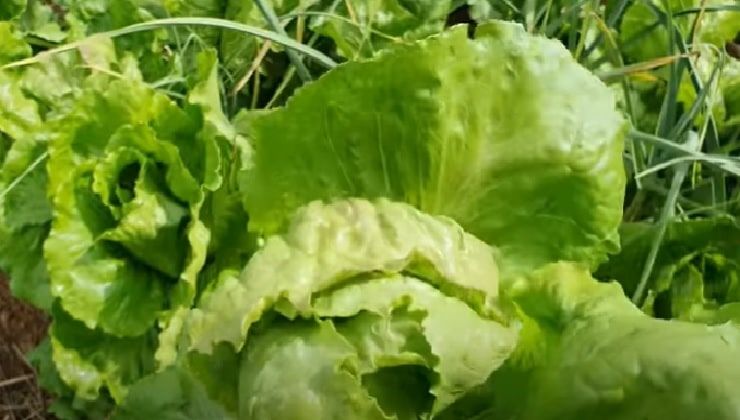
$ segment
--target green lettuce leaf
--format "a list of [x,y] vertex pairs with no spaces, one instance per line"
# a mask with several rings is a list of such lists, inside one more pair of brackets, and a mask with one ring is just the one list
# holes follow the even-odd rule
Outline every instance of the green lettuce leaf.
[[46,257],[52,277],[52,290],[67,311],[91,328],[100,327],[111,334],[135,336],[152,327],[161,311],[189,304],[195,298],[197,276],[206,259],[209,232],[199,216],[205,193],[221,185],[219,141],[224,141],[211,122],[219,109],[205,109],[194,94],[192,102],[181,107],[144,84],[129,59],[125,59],[119,65],[126,78],[113,81],[94,76],[87,80],[81,97],[76,101],[70,114],[57,123],[59,137],[51,143],[49,168],[50,178],[48,189],[52,193],[55,218],[46,247]]
[[[676,221],[669,223],[647,283],[650,296],[642,307],[648,314],[662,318],[675,318],[683,320],[719,324],[732,319],[740,323],[738,308],[740,301],[740,224],[732,217],[719,217],[712,219],[700,219],[684,221]],[[635,291],[654,236],[655,226],[649,222],[624,224],[621,229],[624,248],[620,254],[614,256],[596,272],[596,276],[606,280],[619,280],[628,295]]]
[[3,41],[0,45],[0,65],[3,65],[13,61],[26,58],[32,54],[31,47],[24,40],[22,35],[11,22],[4,22],[0,21],[0,37]]
[[50,330],[52,357],[61,381],[75,391],[75,397],[82,401],[96,401],[100,396],[104,387],[115,401],[122,401],[126,394],[126,387],[154,371],[154,348],[156,344],[156,335],[154,330],[136,337],[114,337],[99,330],[91,330],[65,312],[61,308],[55,307],[52,313],[54,319]]
[[[26,97],[20,87],[17,77],[9,73],[4,72],[0,72],[0,114],[0,131],[19,142],[18,147],[29,147],[28,137],[30,137],[40,123],[40,117],[38,113],[38,108],[35,102]],[[6,159],[11,160],[14,153],[12,149]],[[16,154],[22,154],[19,150]]]
[[155,418],[165,420],[218,419],[224,420],[236,418],[227,414],[218,403],[210,399],[200,383],[185,371],[173,367],[144,378],[132,387],[125,402],[116,408],[111,419],[116,420],[135,420],[147,418]]
[[28,354],[28,359],[36,372],[36,380],[45,391],[54,396],[54,400],[47,410],[60,420],[83,420],[87,418],[103,418],[111,411],[112,403],[109,397],[102,395],[94,400],[80,398],[75,393],[62,379],[53,359],[51,342],[48,337],[38,347]]
[[7,1],[3,1],[0,5],[0,20],[9,20],[17,16],[22,13],[26,6],[26,0],[9,0]]
[[[197,57],[197,73],[188,81],[190,94],[178,104],[144,83],[130,55],[115,60],[110,67],[122,76],[112,80],[103,73],[86,78],[68,112],[51,121],[55,135],[49,144],[48,181],[38,182],[51,198],[51,228],[44,244],[44,257],[50,274],[51,292],[57,303],[50,335],[54,363],[65,393],[82,403],[61,405],[71,416],[81,408],[107,398],[120,405],[126,402],[131,388],[134,402],[150,386],[158,386],[155,377],[155,356],[161,328],[168,328],[173,314],[192,305],[203,288],[214,280],[205,273],[236,266],[241,267],[254,249],[246,228],[247,218],[240,201],[235,176],[243,162],[248,163],[249,148],[244,139],[237,135],[221,111],[215,51],[205,51]],[[207,380],[205,368],[193,362],[193,370],[178,372]]]
[[42,309],[50,310],[51,298],[42,247],[47,234],[51,211],[46,195],[46,174],[43,163],[42,119],[36,102],[26,96],[20,86],[18,76],[0,71],[0,136],[7,140],[5,156],[0,167],[0,269],[10,274],[10,287],[15,295]]
[[370,61],[346,64],[296,93],[284,108],[269,112],[243,114],[235,124],[252,140],[255,150],[254,165],[242,176],[245,201],[253,231],[274,233],[297,208],[313,200],[346,197],[384,197],[408,203],[428,213],[450,216],[469,232],[500,249],[504,274],[524,272],[542,264],[563,259],[586,262],[594,266],[618,248],[617,230],[621,215],[624,179],[621,154],[624,125],[610,90],[575,62],[560,43],[527,34],[521,26],[503,22],[493,22],[479,27],[476,39],[468,39],[464,27],[387,52]]
[[319,323],[295,321],[283,327],[276,325],[257,338],[255,346],[249,346],[245,353],[240,379],[240,418],[260,419],[283,418],[305,419],[318,418],[356,418],[382,420],[387,418],[376,403],[363,388],[361,382],[351,371],[352,366],[345,366],[355,353],[355,349],[328,323]]
[[[516,325],[508,325],[506,310],[498,302],[498,271],[491,248],[463,231],[450,219],[426,215],[405,204],[380,200],[372,202],[357,199],[326,204],[315,202],[298,211],[286,233],[269,237],[241,274],[227,270],[202,296],[195,309],[179,311],[161,337],[157,358],[166,365],[201,353],[205,358],[220,351],[219,344],[229,343],[235,352],[241,352],[238,411],[240,418],[389,418],[410,419],[439,412],[469,390],[479,385],[506,359],[516,339]],[[417,384],[414,397],[402,402],[388,389],[399,381]]]
[[[25,34],[38,38],[51,43],[60,43],[64,41],[69,37],[70,33],[62,29],[57,11],[52,4],[47,4],[43,2],[28,2],[28,6],[20,18],[21,28]],[[84,29],[79,30],[79,26],[84,25],[79,20],[74,19],[76,31],[73,31],[73,37],[84,35]]]
[[[75,102],[84,90],[84,82],[91,73],[87,66],[94,65],[97,69],[113,73],[119,70],[112,41],[104,39],[91,39],[80,44],[77,50],[61,53],[14,71],[0,72],[0,84],[2,108],[0,112],[0,135],[8,148],[0,172],[0,234],[2,241],[0,248],[0,267],[11,274],[11,287],[16,295],[47,311],[51,304],[51,294],[45,260],[43,256],[43,245],[49,232],[52,216],[52,207],[48,196],[47,145],[59,135],[55,128],[73,111]],[[99,80],[106,77],[98,74]]]
[[333,40],[340,54],[351,59],[370,56],[399,41],[420,39],[443,30],[446,19],[452,9],[451,0],[425,0],[421,1],[387,0],[362,0],[364,1],[340,2],[335,12],[339,17],[319,15],[312,19],[311,26],[313,30]]
[[[541,289],[548,293],[559,288],[554,285],[581,282],[586,284],[577,288],[574,293],[562,288],[556,300],[564,310],[550,314],[554,322],[572,317],[563,332],[558,356],[538,373],[537,385],[522,418],[541,419],[574,418],[631,419],[638,418],[692,419],[699,418],[730,419],[735,417],[740,405],[734,385],[740,378],[740,367],[733,362],[740,354],[740,330],[728,324],[712,328],[688,323],[655,320],[641,314],[632,306],[615,285],[597,285],[591,280],[587,283],[585,272],[579,276],[570,269],[540,273]],[[604,290],[599,300],[582,302],[578,292],[588,288]],[[534,297],[527,297],[538,304]]]
[[[255,322],[271,307],[280,303],[283,311],[307,315],[313,313],[310,296],[356,276],[370,272],[396,272],[411,270],[428,277],[439,288],[463,295],[478,305],[481,311],[491,311],[490,306],[498,293],[498,270],[489,247],[463,231],[450,219],[435,219],[404,205],[381,200],[374,204],[361,200],[350,200],[328,205],[316,202],[302,209],[294,218],[289,230],[283,235],[269,238],[262,249],[252,258],[242,274],[237,277],[226,274],[213,288],[205,293],[197,307],[188,313],[186,321],[187,348],[209,354],[214,344],[226,341],[241,349],[251,324]],[[300,282],[295,280],[302,272],[309,276]],[[268,275],[272,280],[268,282],[259,279]]]
[[[360,373],[371,373],[381,368],[401,362],[429,367],[436,365],[433,370],[439,375],[438,382],[431,389],[431,393],[437,398],[431,408],[435,411],[448,405],[468,389],[485,382],[491,371],[491,362],[506,359],[508,348],[497,343],[507,334],[503,327],[498,328],[489,320],[481,319],[479,314],[461,301],[441,294],[434,287],[413,278],[388,278],[373,280],[363,284],[347,286],[329,296],[316,298],[314,304],[319,317],[358,317],[337,327],[360,351],[369,360],[370,366],[359,366]],[[406,305],[408,316],[400,317],[393,309],[393,304],[404,299],[411,301]],[[368,311],[375,314],[390,314],[390,319],[366,316],[362,311]],[[477,349],[475,354],[468,352],[474,342]],[[424,355],[423,361],[418,359],[418,355]],[[411,412],[408,418],[414,418]]]
[[[19,19],[20,28],[28,35],[53,43],[57,43],[80,40],[91,34],[117,29],[135,23],[139,23],[152,17],[150,13],[144,6],[145,1],[135,0],[57,0],[53,2],[31,1]],[[152,35],[135,35],[127,40],[121,40],[120,44],[133,52],[137,50],[137,44],[148,43],[152,40]]]
[[48,224],[37,226],[25,226],[17,230],[10,232],[0,224],[0,268],[7,273],[10,279],[10,285],[13,295],[30,303],[36,307],[47,311],[51,309],[52,298],[43,250],[43,243],[48,235],[49,228]]
[[463,400],[449,412],[456,415],[440,418],[521,419],[633,419],[638,418],[687,420],[700,418],[733,419],[740,408],[735,386],[740,378],[740,367],[734,362],[740,355],[740,329],[730,324],[713,327],[687,322],[656,320],[644,314],[630,303],[616,283],[598,283],[582,268],[566,263],[559,263],[545,268],[513,284],[508,291],[527,319],[517,350],[504,367],[493,375],[485,389],[476,394],[477,400]]
[[191,257],[204,253],[207,246],[207,233],[200,233],[204,228],[196,220],[203,196],[199,183],[206,175],[203,160],[212,148],[205,143],[215,140],[197,138],[199,123],[197,112],[182,110],[135,79],[113,81],[102,86],[93,78],[85,96],[78,101],[76,111],[62,122],[61,137],[50,145],[49,189],[53,194],[55,217],[45,249],[54,295],[60,298],[63,308],[90,328],[100,327],[115,335],[138,335],[152,327],[160,311],[166,308],[166,292],[173,283],[172,305],[188,304],[195,294],[195,274],[189,273],[177,281]]

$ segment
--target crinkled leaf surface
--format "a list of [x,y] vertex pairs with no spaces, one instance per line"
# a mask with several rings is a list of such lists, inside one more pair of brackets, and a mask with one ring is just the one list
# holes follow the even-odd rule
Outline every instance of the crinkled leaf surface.
[[[267,238],[265,245],[255,254],[241,274],[226,271],[203,295],[196,309],[180,311],[163,334],[158,358],[166,364],[174,362],[177,352],[195,351],[207,355],[216,352],[218,343],[229,343],[242,354],[239,400],[239,414],[245,418],[271,418],[278,415],[293,418],[388,418],[395,415],[408,420],[440,411],[470,389],[483,383],[492,371],[503,363],[516,341],[516,327],[508,324],[506,312],[498,305],[498,272],[491,248],[465,232],[449,218],[428,216],[407,204],[354,199],[326,204],[317,202],[300,209],[285,233]],[[425,384],[406,405],[382,390],[393,383],[394,379]]]
[[203,199],[202,184],[214,169],[206,163],[218,157],[214,138],[197,135],[202,124],[202,114],[195,108],[179,108],[165,97],[155,93],[138,80],[132,78],[104,84],[99,79],[90,79],[85,95],[77,103],[73,114],[61,122],[61,137],[50,145],[50,190],[53,194],[55,217],[46,247],[46,255],[51,275],[53,294],[61,299],[62,307],[91,328],[98,326],[115,335],[137,335],[150,328],[167,303],[176,306],[190,302],[195,294],[196,275],[205,258],[208,234],[197,216]]
[[[218,268],[241,266],[251,251],[251,243],[237,243],[221,258],[213,255],[229,247],[228,240],[246,238],[246,216],[234,194],[234,174],[247,152],[241,151],[219,106],[214,52],[204,52],[198,61],[200,69],[190,82],[192,95],[177,104],[144,83],[130,58],[123,58],[112,67],[123,76],[113,81],[97,74],[87,79],[68,113],[53,121],[56,134],[49,146],[48,182],[41,182],[51,196],[53,221],[45,247],[53,294],[59,304],[51,335],[54,358],[60,379],[75,397],[91,403],[109,394],[119,404],[124,404],[131,386],[134,404],[151,387],[156,387],[163,380],[173,393],[156,405],[128,408],[119,414],[126,415],[172,409],[179,404],[178,394],[192,399],[192,405],[182,409],[193,416],[212,411],[195,398],[204,386],[217,395],[219,404],[230,397],[235,411],[236,399],[212,386],[216,363],[192,363],[189,370],[178,370],[175,377],[152,376],[159,329],[169,326],[170,314],[192,305],[198,291],[198,282],[207,258]],[[220,159],[225,151],[236,156],[236,163]],[[209,243],[213,228],[219,243]],[[201,221],[202,207],[207,208],[207,217]],[[228,230],[219,223],[233,223]]]
[[272,328],[260,336],[255,337],[254,344],[247,347],[243,361],[240,379],[240,418],[262,419],[283,418],[303,419],[322,418],[356,418],[381,420],[387,418],[376,404],[363,389],[360,382],[352,372],[341,366],[354,355],[353,347],[327,323],[316,326],[296,321],[284,326]]
[[38,347],[28,354],[28,360],[37,372],[36,378],[39,384],[45,390],[54,396],[54,400],[47,410],[61,420],[80,420],[80,413],[92,418],[103,418],[112,410],[112,402],[109,397],[103,396],[93,400],[83,398],[77,395],[62,379],[53,359],[51,340],[47,337]]
[[154,370],[154,349],[156,345],[156,334],[153,330],[136,337],[121,338],[108,335],[99,330],[91,330],[58,307],[53,310],[54,321],[50,329],[52,356],[61,380],[73,389],[77,397],[86,400],[94,400],[99,397],[101,391],[104,386],[115,401],[122,402],[126,395],[126,388]]
[[239,348],[243,345],[250,327],[271,307],[280,303],[279,309],[289,314],[313,314],[311,296],[326,289],[337,287],[354,276],[375,272],[417,272],[442,289],[465,296],[484,311],[489,311],[498,293],[498,270],[489,247],[464,231],[449,219],[428,216],[406,205],[381,200],[375,203],[359,200],[349,200],[326,205],[316,201],[298,212],[286,234],[269,238],[264,246],[253,258],[239,277],[227,276],[203,296],[197,308],[189,312],[186,321],[187,347],[208,353],[216,342],[227,341]]
[[[492,320],[484,319],[464,302],[454,297],[446,296],[427,283],[411,278],[393,278],[389,279],[377,279],[355,285],[347,286],[330,295],[317,297],[314,304],[319,317],[344,317],[354,316],[364,310],[394,318],[393,307],[400,302],[407,302],[408,311],[422,314],[419,321],[421,329],[414,333],[425,341],[427,349],[410,351],[411,354],[425,355],[425,362],[415,362],[432,368],[439,376],[430,390],[436,397],[433,410],[438,411],[452,402],[467,390],[483,383],[491,372],[501,364],[509,354],[515,336],[502,325]],[[353,340],[370,348],[359,353],[363,354],[373,350],[374,345],[368,345],[367,341],[377,342],[384,346],[394,342],[393,337],[380,336],[375,338],[369,332],[390,330],[382,322],[377,327],[362,325],[353,328],[360,337]],[[398,350],[390,351],[385,348],[369,359],[376,364],[394,366],[392,356],[399,357],[406,353]],[[404,340],[409,338],[399,334]]]
[[57,137],[55,130],[59,121],[71,112],[73,102],[83,88],[84,81],[91,73],[84,66],[85,61],[94,60],[97,67],[103,69],[115,68],[116,57],[111,40],[88,40],[79,48],[86,53],[75,51],[59,54],[18,70],[0,73],[0,87],[3,106],[0,112],[0,135],[9,147],[0,172],[0,183],[3,196],[0,200],[0,227],[3,237],[0,249],[0,265],[11,274],[11,285],[16,295],[47,311],[51,304],[51,294],[45,260],[43,256],[43,244],[48,235],[52,214],[52,207],[48,196],[47,145]]
[[617,228],[620,220],[624,180],[621,155],[624,124],[608,88],[577,64],[558,42],[529,35],[520,26],[502,21],[480,26],[475,40],[468,39],[463,27],[383,54],[371,61],[346,64],[296,93],[283,109],[241,118],[238,124],[253,142],[255,150],[254,165],[243,178],[245,200],[253,230],[268,233],[278,230],[295,209],[315,199],[333,199],[339,197],[385,197],[411,204],[428,213],[450,216],[468,231],[500,249],[504,273],[522,272],[545,263],[561,259],[581,261],[594,265],[617,248]]

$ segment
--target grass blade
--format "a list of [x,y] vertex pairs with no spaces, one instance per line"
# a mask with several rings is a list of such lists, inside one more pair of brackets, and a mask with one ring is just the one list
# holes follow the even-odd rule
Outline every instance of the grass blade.
[[[289,38],[271,6],[263,0],[253,0],[272,29],[275,32],[286,38]],[[304,83],[312,80],[312,77],[308,69],[303,62],[301,57],[292,49],[287,49],[286,52],[291,62],[295,67],[298,75]]]
[[[684,163],[677,167],[672,179],[669,191],[662,208],[660,214],[656,227],[656,231],[652,241],[648,255],[644,263],[640,279],[632,297],[632,302],[639,307],[642,302],[650,276],[654,267],[658,252],[662,243],[668,224],[675,214],[675,209],[681,186],[689,168],[689,163]],[[690,133],[688,144],[689,148],[698,146],[698,139],[695,134]]]
[[4,190],[0,191],[0,200],[1,200],[16,187],[27,176],[37,167],[46,160],[49,156],[48,150],[43,153],[36,159],[17,177],[7,186]]
[[609,15],[606,19],[606,25],[607,31],[599,34],[597,36],[594,40],[585,50],[582,56],[583,60],[586,60],[596,49],[601,43],[608,32],[608,30],[614,27],[619,19],[623,14],[629,1],[630,0],[619,0],[619,2],[615,8]]
[[740,164],[740,158],[728,156],[720,154],[708,154],[669,140],[653,135],[634,130],[629,133],[629,138],[633,141],[637,141],[645,143],[660,149],[678,157],[687,157],[692,160],[706,162],[714,165],[720,169],[725,168],[732,168],[728,171],[732,173],[736,173]]
[[547,25],[544,31],[547,37],[552,37],[558,29],[562,28],[564,24],[572,19],[572,15],[578,15],[583,5],[591,0],[579,0],[573,4],[566,7],[560,16],[559,16]]
[[710,13],[728,11],[740,12],[740,4],[736,5],[706,5],[699,7],[694,7],[681,10],[674,13],[676,17],[685,15],[701,13]]
[[609,80],[620,78],[626,75],[645,72],[651,70],[675,63],[684,58],[688,57],[688,55],[677,54],[670,56],[660,57],[647,61],[628,65],[606,71],[598,72],[596,74],[599,78],[605,81],[611,81]]
[[[691,123],[696,117],[701,109],[707,98],[708,94],[719,75],[719,71],[724,63],[724,61],[721,55],[708,80],[697,93],[697,97],[688,112],[684,113],[668,135],[668,138],[675,138],[689,128]],[[711,108],[711,104],[706,107]],[[708,108],[708,113],[712,110]]]
[[66,44],[53,49],[42,52],[33,57],[17,61],[4,65],[0,69],[8,69],[37,63],[47,56],[76,49],[90,39],[97,37],[113,38],[141,32],[150,31],[175,26],[203,26],[214,27],[244,33],[265,39],[293,50],[313,59],[327,68],[334,68],[338,64],[321,52],[273,31],[228,20],[216,18],[192,18],[171,18],[159,19],[131,25],[112,31],[102,32],[72,43]]

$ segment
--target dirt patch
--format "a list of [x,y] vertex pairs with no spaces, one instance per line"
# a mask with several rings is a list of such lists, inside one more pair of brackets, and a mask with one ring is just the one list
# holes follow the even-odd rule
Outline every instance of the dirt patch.
[[7,278],[0,272],[0,420],[7,420],[44,419],[49,400],[37,385],[33,369],[26,361],[24,355],[31,350],[45,337],[49,322],[47,317],[41,312],[28,305],[13,298],[9,290]]

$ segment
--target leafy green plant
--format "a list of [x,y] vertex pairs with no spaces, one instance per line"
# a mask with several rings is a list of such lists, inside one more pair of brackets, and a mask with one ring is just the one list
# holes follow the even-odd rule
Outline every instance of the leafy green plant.
[[[29,357],[39,370],[39,382],[57,398],[50,409],[58,418],[175,419],[369,418],[378,419],[735,418],[737,411],[738,303],[737,181],[736,61],[719,49],[736,31],[732,5],[719,2],[477,1],[86,1],[4,2],[0,12],[0,265],[11,276],[13,292],[51,315],[49,338]],[[472,24],[444,28],[459,20]]]

